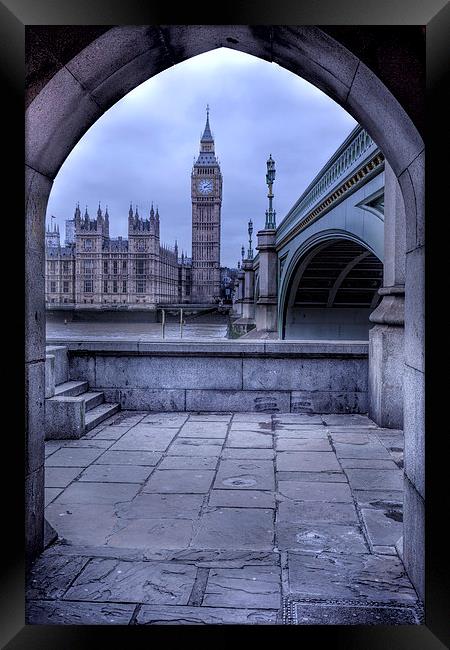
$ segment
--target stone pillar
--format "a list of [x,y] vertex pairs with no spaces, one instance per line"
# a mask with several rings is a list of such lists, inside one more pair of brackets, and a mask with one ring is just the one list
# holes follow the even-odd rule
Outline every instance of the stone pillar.
[[393,171],[386,161],[385,168],[384,212],[384,264],[383,287],[378,290],[383,299],[368,319],[375,324],[369,333],[369,416],[381,427],[403,429],[403,388],[404,366],[404,310],[406,243],[405,227],[406,221],[404,203],[399,184]]
[[52,183],[46,176],[27,166],[26,170],[25,239],[25,436],[25,539],[26,561],[28,566],[44,549],[44,435],[45,373],[46,361],[45,338],[45,253],[44,245],[45,233],[44,223],[46,206]]
[[245,292],[244,286],[245,278],[244,272],[242,268],[238,270],[237,277],[238,284],[237,289],[237,298],[235,302],[234,307],[235,313],[238,318],[242,317],[243,311],[243,303]]
[[265,229],[257,232],[258,244],[257,249],[259,252],[259,298],[256,304],[256,327],[258,331],[278,332],[277,311],[277,255],[275,245],[276,229]]
[[406,251],[405,332],[404,397],[404,464],[405,476],[403,561],[408,574],[421,599],[425,597],[425,552],[425,375],[425,285],[425,186],[425,154],[421,153],[399,177],[405,201],[407,222]]
[[242,317],[253,320],[255,316],[254,287],[254,275],[253,262],[251,259],[243,260],[244,278],[244,297],[242,305]]

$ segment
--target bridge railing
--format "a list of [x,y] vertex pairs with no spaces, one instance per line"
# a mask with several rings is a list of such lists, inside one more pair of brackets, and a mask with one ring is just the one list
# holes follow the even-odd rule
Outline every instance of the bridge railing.
[[292,224],[315,206],[323,196],[342,180],[360,163],[370,154],[377,150],[377,146],[369,135],[359,124],[317,175],[280,224],[277,230],[277,238],[285,234]]

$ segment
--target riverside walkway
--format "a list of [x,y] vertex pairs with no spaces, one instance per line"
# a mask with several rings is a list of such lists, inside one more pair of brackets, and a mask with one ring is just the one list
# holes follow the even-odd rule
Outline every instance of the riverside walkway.
[[79,440],[46,442],[46,518],[60,536],[38,559],[28,577],[27,622],[33,624],[273,624],[420,624],[422,610],[398,554],[402,532],[403,432],[379,428],[364,415],[323,415],[248,413],[223,414],[159,413],[121,411]]

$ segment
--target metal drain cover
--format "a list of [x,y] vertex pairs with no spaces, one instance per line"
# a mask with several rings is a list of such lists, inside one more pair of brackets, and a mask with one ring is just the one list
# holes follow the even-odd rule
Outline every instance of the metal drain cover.
[[419,625],[424,623],[424,615],[422,606],[413,604],[409,605],[396,603],[387,603],[371,601],[342,600],[297,599],[290,597],[285,600],[283,611],[283,624],[300,625]]
[[251,487],[257,484],[257,482],[255,479],[247,478],[236,477],[233,477],[222,480],[222,483],[227,486],[244,487]]

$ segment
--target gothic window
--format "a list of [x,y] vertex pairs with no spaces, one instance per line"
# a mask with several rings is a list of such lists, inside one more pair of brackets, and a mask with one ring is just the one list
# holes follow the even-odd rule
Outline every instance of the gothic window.
[[93,270],[93,260],[84,260],[84,273],[87,274],[91,274]]
[[50,291],[51,293],[55,293],[56,291],[56,283],[55,281],[51,281],[50,284]]
[[117,293],[118,289],[118,287],[117,280],[114,280],[113,283],[113,293]]
[[104,281],[104,285],[103,289],[104,293],[108,293],[108,282],[106,281]]
[[63,264],[63,271],[64,273],[68,273],[69,271],[69,263],[68,261],[64,261]]
[[85,251],[92,250],[93,244],[92,239],[85,239],[84,242],[84,249]]
[[144,239],[139,239],[137,242],[137,250],[142,251],[144,251],[146,248],[146,243]]
[[93,291],[93,281],[91,280],[85,280],[84,283],[84,292],[87,293],[92,293]]
[[143,280],[137,280],[137,284],[136,289],[137,293],[144,293],[145,291],[145,281]]
[[126,271],[127,269],[127,261],[125,260],[123,260],[122,267],[123,271]]
[[67,281],[63,281],[63,293],[68,293],[69,291],[69,282]]
[[118,264],[117,260],[114,260],[113,263],[113,274],[116,275],[117,275],[118,271]]
[[136,262],[136,274],[139,275],[144,275],[145,273],[145,261],[142,259],[137,259]]
[[122,292],[125,293],[127,292],[127,283],[125,280],[123,283]]
[[103,265],[103,270],[104,274],[107,274],[108,272],[108,261],[106,260],[104,260]]

